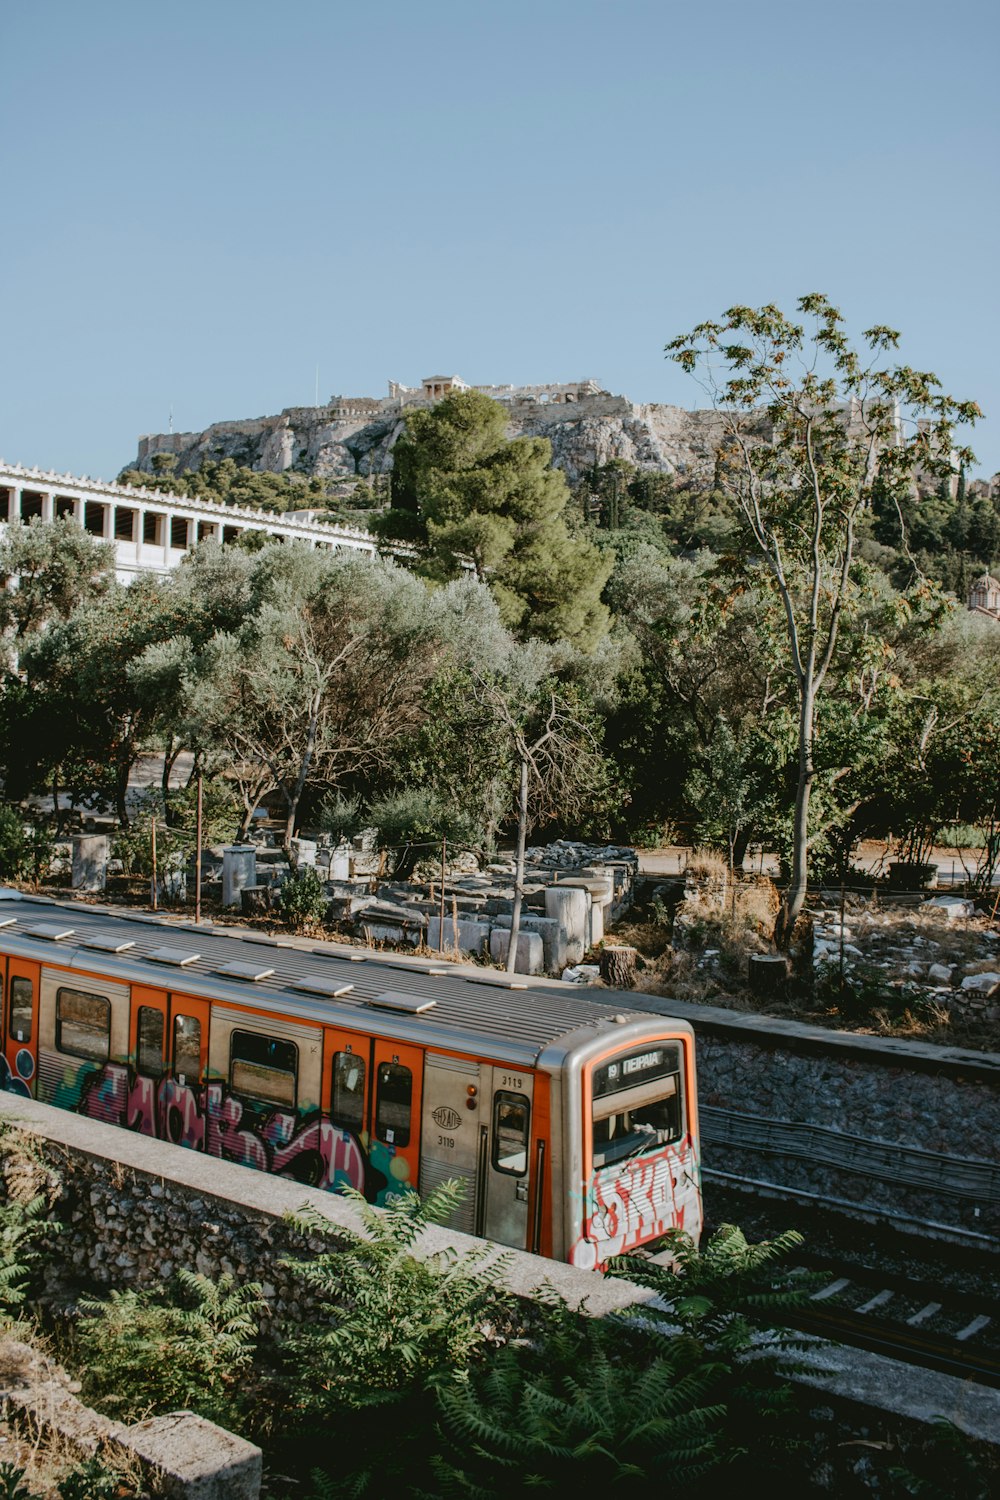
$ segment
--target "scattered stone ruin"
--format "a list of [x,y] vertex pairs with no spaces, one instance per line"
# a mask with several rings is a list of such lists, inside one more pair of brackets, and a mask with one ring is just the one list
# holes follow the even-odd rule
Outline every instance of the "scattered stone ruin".
[[[322,837],[292,841],[298,869],[313,867],[324,879],[329,903],[327,921],[333,929],[369,944],[429,949],[445,956],[505,964],[509,948],[514,898],[514,863],[501,859],[480,871],[472,855],[448,863],[442,880],[429,861],[419,868],[417,879],[395,880],[382,875],[383,861],[369,837],[348,846]],[[580,963],[588,949],[601,942],[609,925],[631,906],[639,859],[632,848],[599,846],[563,840],[526,851],[526,879],[515,965],[517,973],[557,976]],[[203,891],[246,913],[262,915],[280,908],[281,888],[292,872],[283,852],[266,833],[250,844],[206,851],[203,860]]]

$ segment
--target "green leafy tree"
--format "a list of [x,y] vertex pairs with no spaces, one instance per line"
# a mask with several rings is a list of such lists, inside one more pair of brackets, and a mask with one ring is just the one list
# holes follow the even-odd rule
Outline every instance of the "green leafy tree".
[[601,725],[594,710],[593,691],[598,685],[599,661],[537,641],[512,643],[497,661],[473,671],[474,695],[507,745],[508,762],[517,778],[509,787],[510,811],[516,819],[515,881],[507,970],[514,973],[524,894],[527,834],[532,827],[559,819],[577,823],[609,793],[609,764],[601,749]]
[[218,632],[190,662],[187,674],[189,737],[223,755],[242,780],[248,810],[269,786],[278,791],[286,807],[285,847],[294,836],[304,793],[333,791],[349,777],[374,774],[391,765],[396,744],[422,720],[422,694],[437,664],[436,606],[422,583],[393,565],[362,557],[278,546],[258,555],[255,606],[236,630]]
[[231,458],[204,461],[199,467],[180,474],[176,473],[176,455],[158,453],[152,458],[153,475],[128,467],[119,474],[119,482],[224,504],[280,513],[292,509],[325,509],[327,502],[327,486],[323,479],[292,472],[259,471],[238,464]]
[[759,835],[773,816],[772,784],[774,771],[773,740],[753,720],[745,719],[736,732],[725,716],[720,716],[712,739],[688,779],[685,789],[686,797],[701,810],[695,833],[696,843],[725,849],[728,859],[730,885],[735,892],[736,853],[739,849],[741,868],[745,850],[752,836]]
[[0,542],[0,628],[16,647],[54,620],[65,619],[84,601],[108,591],[114,580],[114,547],[97,541],[68,518],[47,523],[35,518],[26,525],[7,526]]
[[10,697],[6,754],[13,768],[8,785],[16,796],[50,783],[55,796],[64,785],[77,800],[97,798],[113,806],[123,827],[130,823],[126,795],[130,771],[160,711],[155,695],[144,692],[130,670],[148,647],[184,630],[188,616],[170,581],[144,575],[127,588],[116,584],[29,640],[20,656],[24,682]]
[[456,578],[468,563],[496,597],[505,623],[519,632],[592,645],[607,628],[608,618],[600,597],[610,567],[588,540],[571,532],[567,518],[569,494],[564,475],[551,467],[551,448],[547,440],[532,438],[507,439],[505,408],[473,390],[454,393],[432,408],[409,412],[406,431],[393,449],[392,507],[375,524],[381,536],[410,542],[419,549],[423,569],[435,579]]
[[[736,508],[745,535],[783,608],[788,658],[795,687],[798,728],[798,772],[793,823],[791,873],[774,936],[786,944],[804,903],[808,878],[809,804],[815,777],[815,743],[818,706],[835,659],[842,622],[856,606],[859,590],[855,569],[860,523],[876,497],[905,514],[917,470],[936,473],[952,466],[955,425],[975,421],[979,407],[941,394],[936,378],[907,366],[885,364],[884,357],[898,345],[898,334],[880,325],[867,330],[863,355],[852,348],[841,328],[842,317],[822,294],[799,298],[798,308],[811,322],[810,333],[773,307],[732,307],[719,322],[705,322],[666,345],[668,354],[690,372],[700,375],[722,418],[726,439],[720,457],[719,483]],[[957,452],[961,464],[973,460],[968,448]]]

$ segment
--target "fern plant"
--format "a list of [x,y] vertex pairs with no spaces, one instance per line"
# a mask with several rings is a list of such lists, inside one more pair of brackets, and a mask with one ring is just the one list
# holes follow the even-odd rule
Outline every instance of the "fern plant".
[[2,1461],[0,1465],[0,1500],[33,1500],[32,1493],[24,1482],[24,1469],[18,1464],[8,1461]]
[[[311,1327],[286,1341],[288,1368],[294,1371],[296,1405],[287,1418],[297,1461],[313,1468],[312,1485],[317,1500],[334,1496],[380,1500],[387,1494],[409,1495],[414,1476],[426,1472],[428,1454],[435,1447],[436,1391],[466,1373],[512,1319],[512,1300],[484,1273],[487,1248],[459,1258],[452,1250],[421,1256],[419,1240],[429,1226],[449,1218],[461,1199],[462,1185],[447,1182],[421,1200],[415,1192],[402,1193],[382,1210],[372,1209],[359,1194],[353,1194],[363,1221],[364,1234],[348,1234],[314,1212],[304,1211],[293,1220],[301,1231],[337,1242],[309,1259],[288,1262],[309,1292],[317,1311]],[[330,1461],[330,1434],[338,1435],[336,1469]],[[503,1257],[489,1261],[491,1272],[504,1263]]]
[[202,1274],[179,1270],[173,1291],[113,1291],[107,1300],[80,1299],[82,1318],[76,1331],[86,1366],[84,1398],[122,1420],[134,1420],[153,1412],[184,1408],[231,1427],[240,1414],[240,1378],[254,1359],[260,1317],[266,1308],[259,1284],[238,1285],[232,1276],[221,1276],[217,1283]]
[[640,1316],[669,1339],[678,1333],[695,1358],[713,1361],[722,1373],[718,1392],[727,1409],[726,1440],[730,1463],[740,1463],[751,1477],[760,1463],[794,1466],[804,1447],[789,1378],[799,1367],[794,1354],[810,1343],[788,1327],[788,1317],[807,1302],[823,1276],[786,1265],[787,1258],[804,1240],[797,1231],[789,1230],[769,1240],[752,1245],[736,1225],[722,1225],[700,1250],[684,1231],[671,1230],[666,1238],[674,1257],[675,1269],[639,1256],[620,1256],[609,1266],[607,1275],[625,1277],[655,1292],[658,1307],[643,1306]]
[[501,1500],[538,1493],[623,1491],[643,1482],[668,1487],[671,1495],[692,1494],[721,1461],[719,1431],[726,1409],[715,1397],[720,1371],[712,1362],[697,1358],[686,1340],[640,1342],[629,1339],[621,1328],[561,1310],[549,1312],[542,1335],[529,1347],[506,1346],[467,1379],[440,1388],[439,1398],[444,1444],[430,1460],[434,1494]]
[[326,1410],[332,1404],[356,1408],[388,1402],[415,1385],[427,1385],[467,1367],[471,1358],[486,1343],[497,1320],[509,1316],[512,1302],[476,1270],[490,1252],[485,1247],[461,1257],[449,1249],[422,1257],[414,1253],[425,1228],[449,1219],[462,1198],[463,1184],[447,1181],[423,1199],[414,1192],[401,1193],[380,1209],[373,1209],[358,1192],[349,1193],[359,1208],[365,1233],[358,1236],[333,1225],[317,1212],[306,1208],[292,1220],[300,1230],[338,1243],[311,1259],[287,1261],[320,1306],[315,1325],[289,1341],[289,1349],[311,1370],[311,1389],[304,1402]]
[[[9,1319],[23,1308],[54,1239],[63,1227],[52,1215],[52,1173],[42,1160],[38,1146],[30,1136],[4,1125],[0,1129],[0,1281],[0,1319]],[[38,1191],[39,1177],[49,1180],[45,1191]]]

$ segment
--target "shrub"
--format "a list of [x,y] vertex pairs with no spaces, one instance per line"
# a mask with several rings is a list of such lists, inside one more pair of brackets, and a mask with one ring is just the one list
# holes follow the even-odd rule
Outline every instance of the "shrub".
[[326,884],[314,867],[306,865],[282,885],[280,893],[281,913],[287,923],[293,930],[308,929],[321,925],[328,909],[329,899],[326,890]]
[[719,1377],[714,1396],[724,1404],[726,1465],[740,1464],[747,1482],[765,1465],[779,1475],[779,1464],[794,1464],[806,1455],[799,1416],[786,1378],[798,1369],[794,1355],[810,1342],[787,1327],[797,1308],[807,1305],[823,1276],[783,1264],[802,1241],[802,1235],[790,1230],[759,1244],[750,1244],[737,1226],[723,1224],[700,1250],[682,1230],[671,1230],[664,1239],[673,1252],[676,1269],[639,1256],[624,1255],[612,1262],[607,1274],[625,1277],[656,1292],[656,1306],[645,1305],[639,1314],[645,1321],[665,1319],[699,1360],[712,1362]]
[[320,830],[331,835],[339,842],[350,839],[364,831],[370,822],[363,813],[361,799],[356,796],[345,797],[338,792],[321,805],[316,821]]
[[19,811],[10,805],[0,805],[0,878],[13,879],[31,879],[37,884],[46,870],[51,854],[51,844],[46,834],[30,825],[26,825]]
[[179,1270],[172,1288],[162,1289],[113,1291],[107,1300],[81,1299],[77,1336],[85,1360],[84,1399],[122,1420],[130,1421],[167,1410],[188,1409],[228,1427],[239,1409],[240,1377],[254,1359],[260,1315],[266,1310],[258,1284],[238,1285],[232,1276],[221,1276],[216,1283],[202,1274]]
[[490,1252],[485,1248],[460,1258],[448,1250],[421,1258],[412,1252],[427,1226],[447,1220],[458,1206],[464,1185],[448,1181],[423,1198],[405,1189],[376,1211],[356,1191],[348,1194],[359,1206],[366,1234],[353,1236],[314,1211],[304,1210],[294,1221],[301,1230],[337,1242],[329,1251],[288,1263],[321,1307],[315,1325],[288,1342],[299,1361],[311,1371],[305,1399],[325,1411],[332,1405],[353,1408],[389,1402],[414,1385],[424,1386],[464,1369],[488,1339],[483,1328],[509,1307],[508,1300],[474,1269]]
[[[318,1500],[331,1496],[427,1495],[418,1481],[436,1447],[437,1392],[464,1377],[512,1316],[512,1301],[476,1269],[492,1252],[484,1248],[462,1258],[447,1250],[421,1258],[414,1250],[426,1226],[449,1218],[460,1200],[462,1185],[447,1182],[423,1199],[405,1190],[376,1212],[355,1193],[367,1237],[347,1234],[316,1213],[305,1211],[293,1221],[302,1231],[333,1241],[331,1250],[288,1263],[304,1283],[318,1311],[310,1327],[286,1341],[295,1406],[285,1424],[294,1446],[292,1462],[302,1463],[304,1453],[314,1465],[313,1492]],[[336,1477],[331,1471],[329,1433],[340,1435]]]
[[393,877],[408,880],[419,858],[440,847],[441,838],[466,849],[479,849],[484,841],[483,829],[470,811],[424,788],[414,787],[371,801],[368,821],[379,829],[379,847],[394,851]]
[[34,1280],[54,1239],[61,1231],[62,1225],[51,1216],[51,1192],[39,1191],[38,1173],[50,1176],[48,1169],[42,1166],[31,1138],[5,1126],[0,1126],[0,1148],[3,1158],[2,1196],[0,1200],[0,1315],[9,1318],[20,1310],[28,1298]]
[[718,1382],[718,1368],[681,1339],[646,1339],[645,1347],[612,1325],[553,1308],[538,1340],[529,1346],[505,1347],[466,1381],[453,1381],[438,1395],[445,1442],[441,1453],[431,1456],[430,1467],[441,1488],[437,1493],[506,1500],[539,1493],[624,1493],[645,1480],[673,1495],[690,1495],[722,1458],[718,1435],[726,1407],[711,1399]]

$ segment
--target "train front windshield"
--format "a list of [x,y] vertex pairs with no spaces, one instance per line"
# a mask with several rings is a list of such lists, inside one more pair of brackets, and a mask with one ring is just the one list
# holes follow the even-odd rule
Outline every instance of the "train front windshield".
[[593,1166],[595,1170],[620,1161],[653,1152],[681,1138],[684,1132],[684,1109],[681,1046],[675,1043],[658,1043],[615,1058],[595,1068],[592,1079],[593,1118],[592,1123]]

